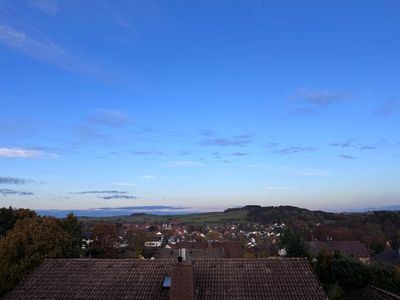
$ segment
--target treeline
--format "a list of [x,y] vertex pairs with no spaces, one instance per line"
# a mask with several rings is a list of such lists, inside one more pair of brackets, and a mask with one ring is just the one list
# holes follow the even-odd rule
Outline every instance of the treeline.
[[37,266],[46,258],[70,258],[79,257],[81,252],[82,231],[81,226],[75,216],[71,214],[66,218],[62,220],[51,217],[39,217],[35,212],[25,209],[0,208],[0,215],[0,296],[13,288],[23,277]]

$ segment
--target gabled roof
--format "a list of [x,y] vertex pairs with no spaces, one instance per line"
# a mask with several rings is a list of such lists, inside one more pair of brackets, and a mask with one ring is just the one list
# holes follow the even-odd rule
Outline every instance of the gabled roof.
[[375,261],[390,264],[396,266],[400,266],[400,249],[395,250],[390,247],[387,247],[385,250],[375,256],[374,259]]
[[306,259],[297,258],[285,259],[275,258],[273,259],[234,259],[212,260],[201,260],[193,262],[196,294],[196,299],[295,299],[327,299],[324,292]]
[[368,250],[365,245],[358,241],[313,241],[307,243],[309,253],[314,256],[318,255],[322,250],[325,250],[333,252],[336,251],[340,251],[341,254],[349,256],[353,256],[359,258],[369,258],[370,254]]
[[243,252],[244,254],[243,248],[240,242],[232,241],[223,241],[219,242],[214,242],[212,243],[212,247],[217,248],[222,248],[224,251],[224,257],[227,258],[239,258],[243,257]]
[[[169,289],[163,289],[163,278],[173,276],[176,268],[180,264],[170,260],[116,260],[108,259],[104,260],[86,259],[56,259],[47,260],[10,293],[5,299],[114,299],[173,299]],[[197,260],[190,263],[193,273],[192,287],[193,299],[323,299],[327,299],[324,292],[306,259],[288,258],[278,259],[221,259]],[[172,277],[172,283],[171,290],[186,286]]]

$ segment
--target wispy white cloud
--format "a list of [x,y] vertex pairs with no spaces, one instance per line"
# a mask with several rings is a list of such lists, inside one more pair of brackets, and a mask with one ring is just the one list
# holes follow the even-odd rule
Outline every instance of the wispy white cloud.
[[60,8],[57,2],[53,0],[32,0],[29,2],[31,5],[31,6],[43,13],[50,16],[56,16],[60,12]]
[[318,176],[323,177],[330,176],[330,173],[326,170],[310,168],[284,168],[283,170],[290,174],[302,176]]
[[169,161],[162,164],[167,167],[200,167],[204,166],[204,164],[200,162],[194,161]]
[[150,175],[145,175],[140,177],[143,179],[150,180],[152,180],[157,178],[157,177]]
[[65,56],[65,52],[62,48],[51,42],[38,41],[38,40],[32,38],[26,33],[22,31],[19,31],[9,26],[0,25],[0,43],[4,44],[28,55],[36,59],[49,62],[48,61]]
[[50,158],[56,158],[59,157],[55,154],[48,153],[44,151],[40,150],[31,149],[15,148],[11,148],[4,147],[0,148],[0,157],[9,158],[33,158],[37,159]]
[[114,182],[113,185],[120,186],[133,186],[131,187],[135,186],[138,186],[138,184],[132,183],[118,182]]
[[81,194],[79,195],[86,194],[119,194],[123,195],[128,193],[126,191],[104,190],[91,190],[89,191],[76,192],[75,194]]
[[132,33],[136,32],[135,31],[135,29],[133,25],[124,19],[120,18],[116,18],[115,21],[116,24],[121,27]]
[[267,186],[266,189],[269,190],[293,190],[293,188],[285,186]]
[[33,59],[44,63],[62,68],[69,71],[85,75],[99,75],[99,69],[92,65],[84,64],[78,61],[74,58],[63,48],[50,40],[38,39],[30,35],[26,32],[19,30],[5,24],[0,24],[0,43],[24,55]]
[[351,155],[343,154],[339,154],[338,157],[343,159],[352,160],[358,158],[356,157]]

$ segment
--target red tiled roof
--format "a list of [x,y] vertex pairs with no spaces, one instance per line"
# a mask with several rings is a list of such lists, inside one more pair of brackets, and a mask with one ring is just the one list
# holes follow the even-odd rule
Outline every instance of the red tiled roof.
[[230,241],[225,241],[221,242],[216,242],[212,243],[212,247],[217,248],[223,248],[224,250],[224,257],[227,258],[242,258],[244,253],[243,248],[240,242]]
[[177,264],[173,265],[172,270],[172,283],[169,298],[171,300],[194,300],[194,285],[193,270],[192,266],[190,262],[184,262]]
[[174,244],[170,244],[171,247],[173,248],[180,249],[184,248],[189,249],[205,249],[209,247],[209,246],[208,242],[190,242],[184,241],[186,242],[182,242],[172,245]]
[[[164,278],[173,275],[172,269],[177,264],[171,260],[116,260],[108,259],[104,260],[86,259],[58,259],[47,260],[10,293],[4,298],[9,300],[22,299],[114,299],[170,299],[170,290],[162,288]],[[221,259],[197,260],[192,262],[194,299],[327,299],[324,292],[306,259],[287,258],[279,259]],[[184,287],[172,278],[172,286]]]
[[[203,249],[189,248],[186,252],[186,256],[187,260],[203,259],[218,258],[223,258],[224,256],[224,252],[222,248],[211,248]],[[179,249],[175,249],[161,248],[162,249],[158,249],[154,255],[155,259],[171,259],[175,260],[179,255]]]
[[338,251],[344,255],[352,256],[360,258],[369,258],[370,254],[367,249],[365,245],[358,241],[325,241],[327,242],[321,241],[313,241],[308,243],[308,250],[310,254],[315,256],[319,254],[324,249],[331,252]]
[[378,254],[374,257],[374,260],[378,262],[390,264],[394,266],[400,266],[400,249],[395,250],[390,247],[387,247],[386,249]]
[[307,260],[299,258],[283,259],[234,259],[212,260],[201,260],[195,261],[193,265],[196,291],[196,299],[227,299],[307,299],[311,300],[316,299],[326,299],[326,296],[311,268]]
[[89,259],[52,259],[46,261],[39,267],[18,286],[4,299],[99,299],[136,299],[140,300],[157,299],[168,299],[169,290],[162,288],[163,278],[170,275],[172,261],[158,261],[104,259],[105,260]]

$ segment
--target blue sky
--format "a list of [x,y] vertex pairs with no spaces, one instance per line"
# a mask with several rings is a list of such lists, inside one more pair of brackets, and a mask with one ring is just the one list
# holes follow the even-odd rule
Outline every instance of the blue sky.
[[314,209],[338,210],[398,204],[400,197],[399,175],[400,163],[400,38],[399,1],[101,1],[6,0],[0,2],[0,205],[35,208],[78,209],[143,205],[164,205],[205,209],[217,209],[250,204],[273,205],[288,204]]

